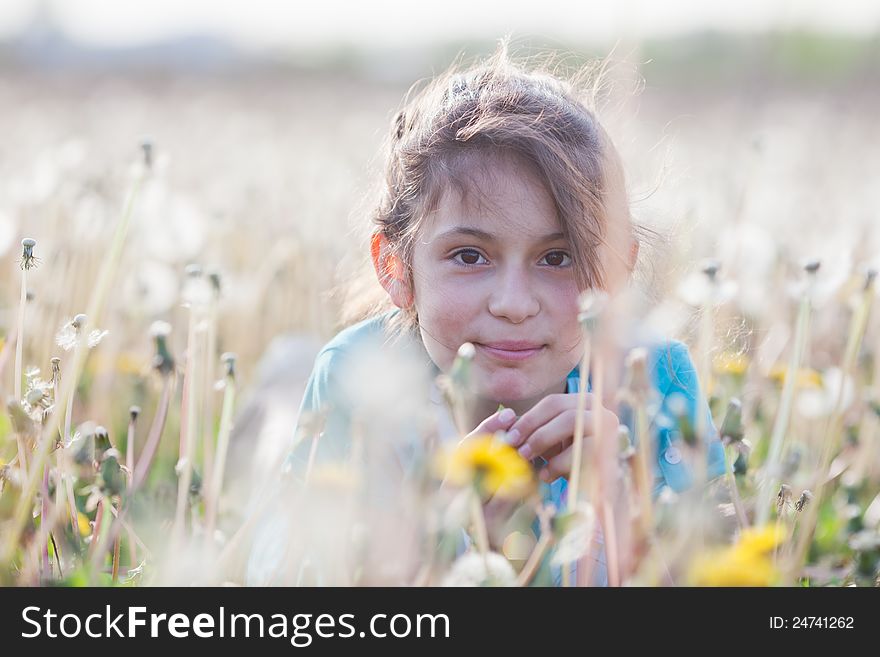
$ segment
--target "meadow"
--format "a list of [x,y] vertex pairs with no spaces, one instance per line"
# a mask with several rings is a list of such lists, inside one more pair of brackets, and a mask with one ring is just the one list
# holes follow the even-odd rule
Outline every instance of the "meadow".
[[[644,455],[627,444],[587,452],[583,505],[554,511],[538,505],[531,471],[494,443],[466,446],[448,456],[443,493],[430,492],[437,470],[428,462],[404,509],[369,508],[360,492],[372,475],[354,462],[316,469],[287,505],[275,501],[285,454],[294,437],[299,401],[317,349],[339,328],[340,298],[332,292],[345,273],[362,267],[366,246],[361,239],[385,130],[408,85],[356,76],[265,73],[245,76],[37,74],[8,69],[0,77],[0,249],[0,384],[5,402],[0,428],[0,585],[304,584],[547,584],[545,561],[558,565],[582,560],[596,525],[603,526],[612,585],[732,585],[877,586],[880,569],[880,322],[874,307],[880,258],[877,99],[868,90],[828,86],[668,88],[622,80],[605,118],[627,165],[635,218],[659,234],[640,254],[637,301],[615,317],[684,341],[690,348],[732,468],[727,476],[679,495],[645,496]],[[254,581],[245,575],[258,523],[286,514],[291,545],[268,549],[282,565]],[[631,407],[643,436],[651,406],[643,380],[644,355],[630,354],[628,377],[609,383]],[[613,350],[599,315],[584,323],[596,360]],[[477,500],[500,492],[517,505],[503,518],[485,518]],[[451,545],[464,527],[476,548],[463,557]],[[611,470],[621,472],[621,489],[599,485]],[[699,462],[699,441],[690,441],[684,458]],[[529,529],[536,522],[546,529],[540,540]],[[686,437],[706,428],[678,426]]]

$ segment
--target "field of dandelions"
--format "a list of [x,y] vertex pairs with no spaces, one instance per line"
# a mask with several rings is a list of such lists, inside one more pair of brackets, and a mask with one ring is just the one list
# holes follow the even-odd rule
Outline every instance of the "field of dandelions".
[[[603,325],[627,320],[687,342],[723,440],[730,472],[719,479],[682,494],[650,495],[647,429],[653,409],[641,352],[621,354],[627,370],[603,391],[633,411],[635,435],[601,447],[575,437],[585,463],[567,509],[542,506],[531,467],[496,437],[486,436],[431,454],[389,508],[367,505],[368,459],[314,465],[305,486],[284,483],[282,460],[292,441],[316,438],[292,435],[299,403],[317,348],[338,329],[339,300],[328,294],[340,269],[356,263],[360,245],[349,229],[362,218],[385,127],[405,87],[330,77],[220,79],[33,77],[7,72],[1,80],[0,151],[0,388],[0,585],[132,586],[266,583],[354,585],[523,585],[551,583],[553,566],[561,566],[565,585],[590,583],[592,538],[601,527],[610,585],[876,586],[880,569],[880,323],[875,303],[880,250],[876,98],[817,91],[647,90],[615,107],[606,119],[628,165],[634,216],[666,237],[642,248],[638,300],[623,311],[592,302],[583,319],[593,371],[613,349]],[[683,435],[683,458],[700,463],[699,435],[706,426],[688,426],[685,417],[666,417]],[[467,352],[443,385],[452,400],[467,384]],[[376,364],[365,389],[398,393],[386,368]],[[361,449],[376,433],[370,417],[360,417]],[[379,394],[370,401],[378,414],[402,404]],[[288,540],[258,531],[268,517]],[[576,582],[564,565],[580,561]]]

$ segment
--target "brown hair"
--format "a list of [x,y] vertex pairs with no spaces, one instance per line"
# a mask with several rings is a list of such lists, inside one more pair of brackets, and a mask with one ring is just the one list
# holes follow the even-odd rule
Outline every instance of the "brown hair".
[[[619,266],[628,259],[610,248],[611,261],[601,262],[597,256],[601,246],[610,247],[609,228],[626,231],[626,237],[650,230],[632,225],[620,157],[596,115],[596,71],[585,68],[570,83],[542,70],[527,71],[511,62],[505,42],[488,60],[461,71],[454,65],[415,94],[412,88],[392,121],[386,147],[383,180],[372,213],[372,232],[381,231],[401,260],[412,284],[412,249],[423,218],[434,209],[444,189],[451,185],[462,187],[461,173],[482,155],[515,155],[526,162],[546,187],[555,204],[562,231],[572,247],[572,260],[579,289],[605,287],[608,265]],[[361,279],[347,284],[344,322],[348,323],[393,307],[386,295],[371,300]],[[395,328],[414,329],[418,321],[414,307],[397,313]]]

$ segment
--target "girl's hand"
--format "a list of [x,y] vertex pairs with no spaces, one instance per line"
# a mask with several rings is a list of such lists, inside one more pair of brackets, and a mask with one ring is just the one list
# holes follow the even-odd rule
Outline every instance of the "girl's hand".
[[[529,460],[541,457],[547,461],[540,472],[541,479],[549,483],[560,477],[569,477],[572,465],[572,445],[574,437],[578,395],[558,393],[546,396],[516,421],[510,428],[511,443],[523,457]],[[593,413],[602,412],[602,440],[616,440],[619,420],[615,413],[602,406],[594,395],[586,393],[583,429],[584,439],[593,435]]]
[[[508,431],[516,419],[516,415],[513,409],[505,408],[494,413],[484,420],[472,431],[464,438],[466,439],[483,434],[493,434],[498,431]],[[516,433],[516,438],[518,441],[520,433]]]

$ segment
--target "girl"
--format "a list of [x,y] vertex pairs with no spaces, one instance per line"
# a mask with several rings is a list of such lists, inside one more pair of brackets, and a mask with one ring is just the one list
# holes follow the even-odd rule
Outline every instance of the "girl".
[[[299,436],[320,432],[320,440],[300,440],[292,450],[287,466],[295,479],[305,479],[317,463],[344,462],[358,446],[354,389],[370,388],[373,369],[358,366],[357,353],[407,352],[424,365],[423,376],[414,373],[401,389],[422,391],[438,413],[434,429],[439,442],[500,430],[523,457],[539,464],[544,498],[560,505],[572,465],[572,441],[575,431],[578,368],[585,346],[578,318],[580,293],[601,288],[612,298],[625,289],[637,262],[640,236],[647,232],[631,223],[621,159],[595,114],[569,84],[546,74],[525,71],[511,64],[503,47],[491,59],[464,72],[450,72],[439,77],[407,103],[393,120],[380,199],[373,214],[370,254],[375,274],[385,293],[384,304],[369,306],[368,317],[342,331],[319,352],[301,406]],[[666,486],[680,492],[691,484],[674,426],[662,419],[673,415],[673,402],[684,400],[692,423],[701,412],[707,431],[708,476],[724,473],[724,455],[707,406],[700,401],[698,382],[686,347],[681,342],[650,344],[648,365],[659,402],[653,410],[655,435],[654,494]],[[438,374],[450,372],[458,350],[466,342],[475,346],[469,374],[472,396],[464,413],[453,419],[434,382]],[[620,418],[608,402],[588,394],[585,441],[617,441]],[[394,466],[404,477],[419,462],[419,439],[394,445]],[[595,413],[602,413],[604,436],[590,436]],[[381,407],[387,400],[374,406],[370,423],[383,423]],[[320,417],[322,427],[305,427],[307,419]],[[413,436],[424,427],[411,425]]]

